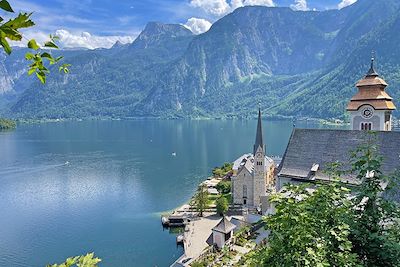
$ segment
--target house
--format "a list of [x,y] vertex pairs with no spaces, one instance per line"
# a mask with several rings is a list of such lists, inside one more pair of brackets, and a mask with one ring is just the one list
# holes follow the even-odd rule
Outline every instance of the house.
[[236,227],[236,225],[229,221],[225,215],[213,229],[212,228],[213,244],[216,246],[220,249],[222,249],[228,241],[230,241],[233,236],[233,232]]

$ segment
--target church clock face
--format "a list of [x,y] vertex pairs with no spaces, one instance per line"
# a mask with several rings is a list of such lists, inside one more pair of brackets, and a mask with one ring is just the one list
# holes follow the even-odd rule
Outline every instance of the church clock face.
[[256,156],[257,158],[261,158],[262,157],[262,153],[257,153]]
[[368,119],[372,117],[374,112],[372,107],[368,106],[366,107],[364,107],[361,112],[361,113],[363,117],[364,118]]

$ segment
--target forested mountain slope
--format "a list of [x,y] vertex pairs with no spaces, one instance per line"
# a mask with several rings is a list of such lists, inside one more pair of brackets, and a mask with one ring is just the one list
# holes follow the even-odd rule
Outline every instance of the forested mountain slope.
[[150,23],[131,45],[116,45],[110,49],[78,51],[66,51],[65,61],[72,64],[70,75],[57,74],[54,70],[45,87],[23,75],[12,78],[16,72],[22,74],[20,62],[13,64],[2,60],[0,68],[0,79],[7,90],[0,89],[0,97],[8,108],[7,114],[16,117],[32,118],[141,117],[213,117],[236,116],[245,117],[253,114],[259,102],[267,114],[274,116],[320,117],[324,118],[343,117],[346,102],[355,91],[354,84],[367,72],[372,49],[376,51],[378,70],[390,85],[388,91],[400,106],[400,50],[398,46],[400,42],[400,2],[395,0],[379,1],[361,0],[345,9],[316,12],[296,12],[288,8],[248,7],[240,8],[216,22],[207,33],[195,36],[181,25]]

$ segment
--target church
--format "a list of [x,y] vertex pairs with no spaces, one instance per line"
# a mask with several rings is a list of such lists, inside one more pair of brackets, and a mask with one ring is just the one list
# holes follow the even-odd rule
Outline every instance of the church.
[[232,184],[232,191],[233,203],[237,205],[242,205],[249,208],[260,208],[263,197],[267,197],[267,190],[274,185],[273,184],[275,166],[274,162],[271,158],[266,156],[266,148],[263,141],[262,123],[261,110],[259,110],[255,142],[253,149],[253,153],[245,154],[237,159],[234,163],[233,167]]

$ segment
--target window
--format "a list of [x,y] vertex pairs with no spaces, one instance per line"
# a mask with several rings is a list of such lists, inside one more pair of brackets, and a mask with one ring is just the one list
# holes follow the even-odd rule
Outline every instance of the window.
[[243,185],[243,197],[246,198],[247,198],[247,186],[245,185]]
[[360,125],[361,130],[370,130],[368,131],[372,130],[372,123],[370,122],[366,123],[361,123],[361,127]]

